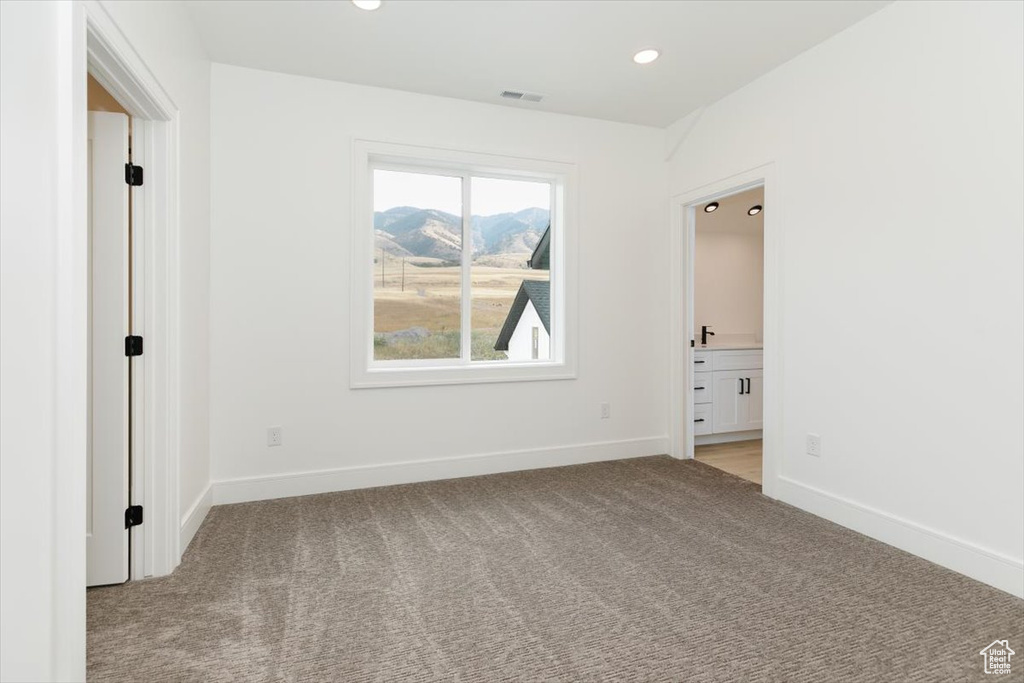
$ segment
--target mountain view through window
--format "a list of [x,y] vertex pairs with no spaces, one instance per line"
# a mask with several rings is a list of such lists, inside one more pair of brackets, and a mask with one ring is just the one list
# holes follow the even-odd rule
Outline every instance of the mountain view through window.
[[[548,255],[551,187],[548,183],[472,177],[469,191],[471,244],[464,254],[462,177],[378,169],[374,171],[374,360],[459,359],[462,355],[462,287],[463,259],[468,260],[470,273],[469,358],[474,361],[545,359],[549,357]],[[541,246],[545,258],[532,258]]]

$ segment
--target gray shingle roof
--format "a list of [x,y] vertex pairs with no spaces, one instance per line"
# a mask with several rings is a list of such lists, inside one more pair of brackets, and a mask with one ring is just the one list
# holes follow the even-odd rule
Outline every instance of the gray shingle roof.
[[550,335],[550,281],[524,280],[510,309],[494,347],[497,351],[508,351],[508,344],[525,309],[528,301],[532,302],[546,330]]
[[546,270],[550,270],[550,222],[533,252],[528,262],[528,267],[532,269]]

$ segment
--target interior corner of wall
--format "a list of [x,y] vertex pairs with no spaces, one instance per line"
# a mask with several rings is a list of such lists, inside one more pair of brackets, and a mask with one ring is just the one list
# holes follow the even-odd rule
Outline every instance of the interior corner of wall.
[[666,130],[666,161],[672,161],[677,152],[689,136],[706,109],[703,105],[670,125]]

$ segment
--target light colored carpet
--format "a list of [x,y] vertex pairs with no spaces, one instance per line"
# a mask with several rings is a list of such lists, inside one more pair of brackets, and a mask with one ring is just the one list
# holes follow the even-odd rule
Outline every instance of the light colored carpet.
[[[93,681],[789,681],[982,681],[980,649],[999,637],[1024,652],[1024,601],[760,495],[759,487],[696,462],[657,457],[215,507],[202,527],[173,576],[88,592],[88,674]],[[1024,672],[1024,653],[1013,668]]]

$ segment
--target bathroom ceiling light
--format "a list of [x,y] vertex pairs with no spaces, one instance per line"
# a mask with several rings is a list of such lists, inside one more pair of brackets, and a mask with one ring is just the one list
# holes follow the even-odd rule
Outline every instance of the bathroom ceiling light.
[[659,51],[655,49],[645,49],[636,53],[633,57],[633,61],[638,64],[648,64],[656,60],[660,55]]
[[719,202],[710,202],[705,206],[703,210],[707,213],[711,213],[715,211],[719,208]]
[[382,3],[382,0],[352,0],[352,3],[358,8],[364,10],[371,11],[379,9]]
[[753,205],[747,212],[748,216],[754,216],[760,213],[763,207],[760,205]]

